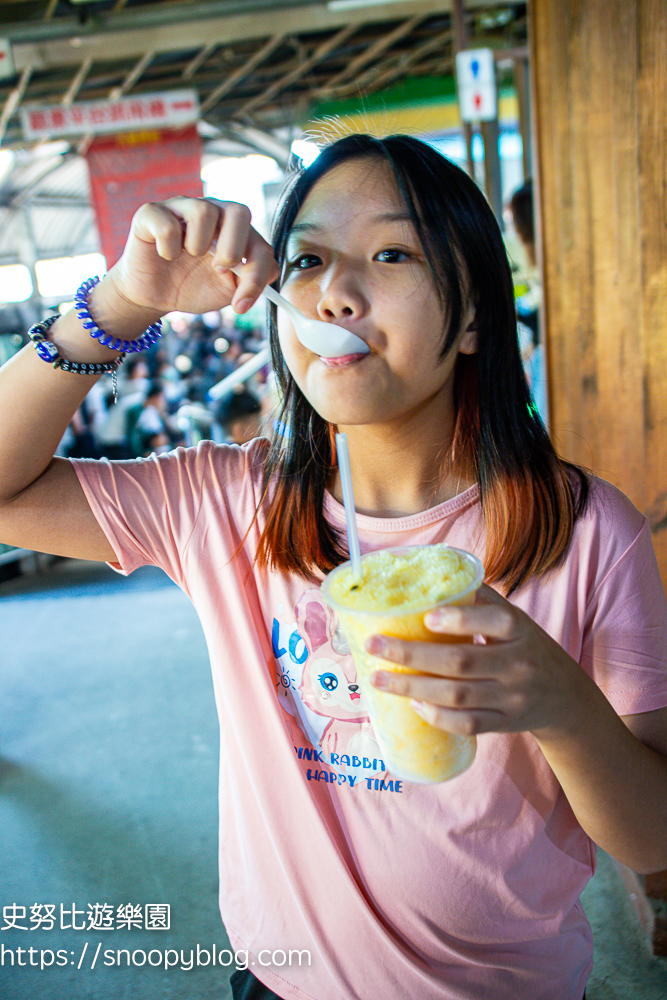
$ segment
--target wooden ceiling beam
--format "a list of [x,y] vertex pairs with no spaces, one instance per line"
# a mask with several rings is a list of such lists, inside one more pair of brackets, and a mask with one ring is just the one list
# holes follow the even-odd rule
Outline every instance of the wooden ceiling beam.
[[225,123],[224,129],[226,133],[246,144],[257,151],[269,156],[276,160],[283,169],[287,168],[291,154],[290,143],[284,144],[271,133],[252,126],[248,126],[237,122],[230,121]]
[[33,194],[46,177],[52,175],[61,169],[68,161],[71,157],[71,154],[63,156],[57,156],[46,161],[43,168],[36,176],[32,176],[29,182],[18,190],[11,200],[8,207],[15,210],[21,208],[26,202],[30,200]]
[[346,26],[315,48],[311,55],[289,72],[275,81],[261,93],[252,98],[241,106],[236,113],[236,117],[244,117],[261,105],[267,103],[279,93],[302,76],[315,65],[327,56],[333,50],[344,43],[357,29],[358,25],[354,24]]
[[391,31],[384,35],[349,62],[345,68],[330,79],[325,86],[319,89],[314,96],[321,97],[328,96],[329,91],[357,74],[364,66],[373,61],[399,40],[407,35],[424,19],[425,15],[419,15],[411,19],[403,22]]
[[189,80],[197,71],[209,57],[220,45],[216,42],[212,42],[202,48],[196,56],[187,63],[181,74],[181,79],[185,80]]
[[217,87],[213,90],[201,104],[201,114],[207,113],[226,94],[232,90],[240,80],[247,76],[258,66],[273,53],[284,40],[284,34],[275,34],[243,64],[239,67]]
[[120,85],[112,88],[109,92],[108,99],[113,101],[118,100],[128,92],[141,76],[155,56],[155,51],[147,51],[136,64]]
[[[73,30],[70,37],[34,42],[11,41],[14,62],[18,72],[29,64],[40,70],[80,64],[82,58],[89,54],[97,62],[137,58],[149,50],[159,53],[183,50],[185,39],[190,48],[199,48],[211,43],[230,44],[274,35],[277,23],[284,34],[296,34],[325,32],[349,25],[359,26],[363,23],[381,23],[398,16],[398,12],[389,5],[339,11],[331,10],[322,2],[306,6],[291,6],[248,14],[188,20],[160,25],[149,25],[134,29],[101,31]],[[451,9],[452,0],[405,0],[401,5],[401,16],[426,16],[440,14]],[[481,6],[492,6],[498,0],[480,0]]]
[[[145,53],[142,57],[135,65],[119,86],[115,86],[110,89],[107,96],[110,101],[114,101],[118,100],[131,89],[135,82],[140,78],[144,71],[155,56],[154,52],[150,51]],[[95,131],[90,131],[84,135],[79,141],[77,147],[77,153],[80,155],[85,155],[95,137]]]
[[33,72],[33,67],[28,66],[23,69],[17,85],[10,93],[7,98],[0,114],[0,144],[2,143],[8,124],[12,116],[18,109],[22,100]]
[[426,55],[439,48],[452,40],[452,30],[448,29],[434,36],[400,56],[393,66],[376,76],[375,67],[353,84],[353,90],[357,91],[358,87],[371,86],[375,89],[381,88],[403,74]]
[[93,64],[92,56],[88,56],[83,62],[72,81],[68,89],[61,99],[61,104],[65,107],[70,107],[81,87]]

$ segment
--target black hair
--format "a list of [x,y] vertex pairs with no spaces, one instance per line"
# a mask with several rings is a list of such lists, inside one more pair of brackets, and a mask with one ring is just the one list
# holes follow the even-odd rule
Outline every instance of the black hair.
[[124,373],[127,378],[131,377],[136,369],[141,364],[147,364],[145,357],[138,354],[134,354],[127,358],[124,364]]
[[220,424],[225,426],[242,417],[259,413],[261,412],[261,404],[258,398],[249,390],[245,389],[240,392],[231,392],[221,400],[216,412],[216,416]]
[[514,226],[519,236],[524,243],[533,244],[535,239],[534,226],[533,191],[532,179],[528,179],[523,185],[514,192],[510,199],[509,205],[512,215]]
[[164,387],[162,381],[159,379],[154,379],[149,382],[145,398],[148,399],[164,392]]

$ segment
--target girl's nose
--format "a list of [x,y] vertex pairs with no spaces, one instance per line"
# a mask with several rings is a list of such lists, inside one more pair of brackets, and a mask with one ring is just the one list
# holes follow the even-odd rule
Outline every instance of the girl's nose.
[[321,285],[321,295],[317,307],[317,311],[320,318],[325,320],[334,321],[345,318],[359,318],[364,315],[368,307],[367,302],[354,276],[346,272],[338,272],[328,276],[326,282]]

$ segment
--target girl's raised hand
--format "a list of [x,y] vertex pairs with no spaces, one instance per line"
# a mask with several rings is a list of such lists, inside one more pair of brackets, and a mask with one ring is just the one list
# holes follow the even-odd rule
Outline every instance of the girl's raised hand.
[[[462,642],[448,643],[407,641],[387,636],[372,636],[365,645],[370,653],[419,672],[415,674],[378,670],[370,680],[379,689],[415,699],[414,707],[427,722],[452,732],[468,735],[492,731],[507,732],[531,731],[537,736],[575,727],[583,721],[587,688],[594,683],[569,654],[525,613],[484,584],[479,590],[476,605],[443,607],[425,616],[425,624],[431,631],[462,637]],[[471,636],[482,636],[485,642],[473,642]]]
[[[175,197],[164,202],[144,204],[134,215],[130,232],[122,257],[109,272],[105,284],[123,303],[161,314],[176,310],[198,314],[219,309],[231,303],[238,312],[245,312],[257,298],[266,284],[279,276],[271,246],[252,228],[250,211],[241,204],[205,199]],[[240,263],[247,259],[240,279],[227,269]]]

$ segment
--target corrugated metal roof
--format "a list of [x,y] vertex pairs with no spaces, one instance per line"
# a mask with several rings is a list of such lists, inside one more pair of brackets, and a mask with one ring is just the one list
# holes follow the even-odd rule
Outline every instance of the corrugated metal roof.
[[[190,87],[196,89],[202,110],[201,128],[207,149],[238,156],[239,150],[264,152],[287,161],[291,133],[308,120],[308,109],[355,96],[365,99],[407,79],[451,74],[454,51],[452,0],[408,0],[346,10],[313,0],[224,0],[197,3],[172,0],[99,0],[74,4],[62,0],[19,0],[2,4],[2,33],[11,41],[16,73],[0,82],[0,264],[97,251],[97,233],[89,202],[89,182],[85,160],[80,154],[89,137],[71,136],[64,155],[43,158],[28,150],[20,129],[18,110],[30,103],[64,106],[79,101]],[[466,0],[466,16],[470,47],[484,45],[510,56],[526,57],[526,4],[493,0]],[[3,176],[1,158],[7,148],[16,154],[11,169]]]

